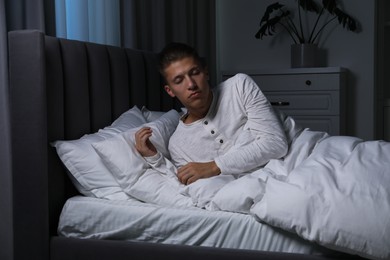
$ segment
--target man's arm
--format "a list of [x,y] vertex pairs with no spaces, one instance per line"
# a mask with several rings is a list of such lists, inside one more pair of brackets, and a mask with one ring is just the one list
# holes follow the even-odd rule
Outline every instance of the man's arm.
[[255,82],[248,76],[241,74],[237,83],[237,88],[238,102],[242,103],[247,115],[247,121],[244,127],[244,131],[239,135],[246,135],[248,131],[253,139],[241,146],[239,142],[234,146],[225,154],[215,158],[215,162],[221,170],[221,174],[234,174],[246,172],[265,164],[270,160],[280,158],[286,154],[288,149],[287,141],[284,130],[281,123],[269,102]]

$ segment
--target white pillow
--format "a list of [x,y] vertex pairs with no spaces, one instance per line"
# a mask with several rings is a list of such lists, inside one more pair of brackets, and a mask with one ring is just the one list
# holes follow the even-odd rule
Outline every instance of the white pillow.
[[99,142],[97,142],[92,145],[95,149],[124,191],[128,193],[131,188],[142,174],[149,168],[149,166],[143,157],[138,152],[135,148],[135,133],[142,127],[151,127],[153,132],[150,141],[155,145],[156,149],[160,152],[167,158],[169,158],[168,145],[169,139],[176,128],[179,121],[179,115],[177,111],[171,110],[153,122],[147,123],[139,127],[131,129],[106,140]]
[[159,118],[166,113],[162,111],[152,111],[148,109],[144,106],[141,109],[141,111],[143,115],[147,122],[151,122]]
[[[157,119],[162,116],[162,115],[166,113],[162,111],[154,111],[150,110],[144,106],[141,109],[141,113],[142,111],[143,115],[147,121],[147,122],[151,122]],[[180,112],[179,113],[180,117],[181,116],[187,112],[187,109],[184,107],[182,107]]]
[[60,158],[69,171],[71,179],[78,191],[85,196],[116,200],[126,200],[130,197],[124,193],[110,172],[93,149],[91,144],[97,142],[107,139],[129,129],[139,126],[147,122],[138,108],[135,106],[124,113],[109,126],[102,129],[95,133],[86,135],[76,140],[60,140],[52,143],[56,150]]

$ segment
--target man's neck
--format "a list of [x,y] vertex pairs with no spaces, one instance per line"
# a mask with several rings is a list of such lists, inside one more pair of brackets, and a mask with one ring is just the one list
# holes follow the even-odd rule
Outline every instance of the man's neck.
[[210,96],[208,101],[206,105],[203,107],[199,109],[196,109],[196,110],[188,108],[187,116],[184,119],[183,117],[183,122],[187,124],[194,122],[203,118],[206,116],[209,110],[212,103],[213,98],[213,94],[211,90],[210,92]]

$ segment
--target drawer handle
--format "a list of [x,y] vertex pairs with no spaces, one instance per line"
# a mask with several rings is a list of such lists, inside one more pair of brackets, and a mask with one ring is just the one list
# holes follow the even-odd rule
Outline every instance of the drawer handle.
[[306,80],[305,84],[308,86],[309,86],[313,83],[309,80]]
[[291,104],[289,102],[283,101],[280,101],[276,102],[271,102],[271,105],[274,106],[288,106]]

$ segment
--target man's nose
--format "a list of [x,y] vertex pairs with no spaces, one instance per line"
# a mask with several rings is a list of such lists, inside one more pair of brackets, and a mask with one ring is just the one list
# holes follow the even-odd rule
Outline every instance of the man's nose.
[[195,88],[196,87],[196,83],[192,77],[188,76],[186,76],[187,86],[189,90],[191,90]]

